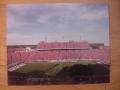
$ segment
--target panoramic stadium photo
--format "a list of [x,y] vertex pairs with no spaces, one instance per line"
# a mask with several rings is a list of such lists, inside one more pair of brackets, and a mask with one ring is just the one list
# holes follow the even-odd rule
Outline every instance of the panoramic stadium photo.
[[87,84],[106,83],[110,83],[110,67],[109,44],[109,21],[108,4],[100,4],[70,3],[54,3],[48,4],[9,4],[7,7],[7,63],[8,81],[8,85],[50,85],[73,84]]

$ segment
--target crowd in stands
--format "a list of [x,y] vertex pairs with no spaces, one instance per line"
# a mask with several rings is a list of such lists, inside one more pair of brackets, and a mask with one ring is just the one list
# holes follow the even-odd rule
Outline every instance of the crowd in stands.
[[[31,49],[27,50],[25,49],[27,48],[8,48],[7,52],[8,54],[7,53],[8,61],[8,65],[13,66],[11,65],[16,65],[23,62],[27,62],[40,61],[47,61],[45,60],[49,61],[56,60],[61,61],[80,60],[94,60],[98,61],[97,60],[105,63],[109,63],[109,47],[107,46],[102,46],[99,48],[92,48],[89,44],[88,42],[80,42],[70,41],[68,42],[41,42],[37,45],[35,49],[29,50]],[[49,49],[45,51],[38,51],[41,49],[43,50],[45,49]],[[57,49],[55,48],[59,48],[59,50],[49,50],[50,49]],[[61,49],[65,48],[63,49],[68,48],[70,49],[67,50],[60,50]],[[71,50],[71,49],[75,49],[76,50]],[[37,50],[38,48],[39,50]]]

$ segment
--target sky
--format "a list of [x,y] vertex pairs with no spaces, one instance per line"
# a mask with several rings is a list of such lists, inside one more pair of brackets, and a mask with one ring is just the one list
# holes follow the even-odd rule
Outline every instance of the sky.
[[53,4],[9,4],[7,7],[7,45],[24,45],[37,44],[41,41],[46,41],[50,42],[59,41],[67,41],[71,40],[78,41],[87,41],[90,43],[104,43],[105,45],[109,45],[109,21],[108,8],[108,4],[95,4],[75,3],[55,3]]

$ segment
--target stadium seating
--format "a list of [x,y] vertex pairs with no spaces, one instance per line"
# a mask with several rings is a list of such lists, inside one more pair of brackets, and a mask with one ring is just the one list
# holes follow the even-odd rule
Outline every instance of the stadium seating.
[[71,41],[67,42],[40,42],[37,46],[36,48],[39,49],[43,49],[56,48],[73,48],[86,49],[90,49],[91,48],[88,42],[84,41],[80,42]]
[[33,50],[29,52],[26,51],[25,48],[8,48],[7,52],[8,54],[7,53],[8,61],[8,65],[16,65],[18,63],[25,62],[42,61],[46,61],[59,60],[63,61],[63,60],[67,61],[74,60],[96,60],[101,61],[105,63],[109,63],[109,47],[107,46],[103,46],[103,48],[99,49],[100,48],[96,49],[95,49],[90,46],[88,42],[79,42],[71,41],[67,42],[41,42],[37,45],[36,49],[52,49],[50,48],[54,49],[58,48],[60,49],[67,48],[71,48],[84,49],[86,50],[53,50],[41,51]]

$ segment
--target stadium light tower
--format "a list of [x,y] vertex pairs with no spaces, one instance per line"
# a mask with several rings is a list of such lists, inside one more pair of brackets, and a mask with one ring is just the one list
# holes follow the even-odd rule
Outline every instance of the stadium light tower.
[[64,41],[64,36],[62,36],[62,40]]
[[45,42],[47,42],[47,37],[45,35]]
[[80,42],[82,39],[81,34],[80,36]]

